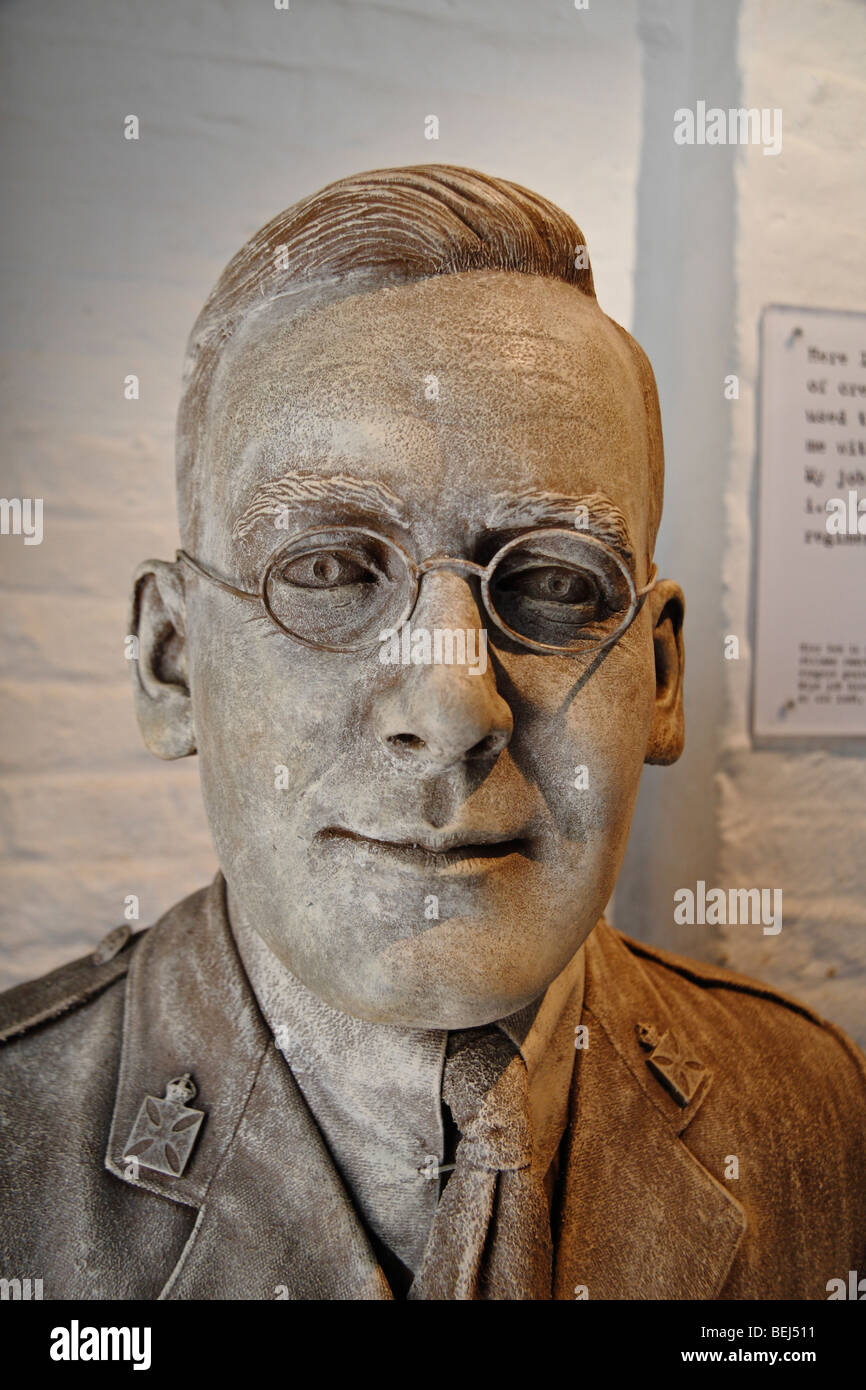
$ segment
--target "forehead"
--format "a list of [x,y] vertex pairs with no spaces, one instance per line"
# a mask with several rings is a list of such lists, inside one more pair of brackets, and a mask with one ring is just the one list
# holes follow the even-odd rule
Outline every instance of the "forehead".
[[204,484],[215,527],[229,527],[260,486],[291,472],[351,475],[386,485],[424,517],[454,505],[463,517],[473,517],[497,489],[531,487],[572,493],[605,492],[624,510],[639,545],[644,539],[648,497],[647,438],[643,397],[627,344],[595,303],[561,281],[517,274],[472,271],[348,297],[300,316],[294,300],[276,300],[248,319],[223,354],[211,389]]

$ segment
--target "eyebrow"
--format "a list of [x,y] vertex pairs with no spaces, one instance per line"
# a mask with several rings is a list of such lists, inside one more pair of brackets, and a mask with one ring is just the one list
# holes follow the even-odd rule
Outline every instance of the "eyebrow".
[[633,570],[635,557],[627,521],[622,511],[606,495],[597,492],[581,496],[574,496],[528,487],[516,492],[503,492],[496,494],[492,500],[492,507],[486,518],[486,529],[493,531],[533,527],[542,524],[577,526],[577,508],[586,508],[585,524],[578,527],[608,544]]
[[[288,473],[257,488],[251,500],[234,524],[232,534],[235,539],[244,539],[262,521],[304,510],[316,504],[338,503],[384,517],[408,528],[410,519],[405,503],[385,484],[344,474],[324,476],[300,471]],[[515,492],[506,491],[495,494],[485,520],[485,529],[490,532],[535,527],[545,524],[575,526],[578,508],[586,508],[586,522],[582,528],[613,548],[630,567],[634,568],[635,558],[625,514],[605,495],[597,492],[581,496],[571,496],[537,488],[528,487]]]
[[385,485],[374,481],[357,479],[349,475],[322,476],[314,473],[292,472],[260,486],[250,502],[234,524],[232,534],[235,539],[242,539],[250,533],[259,521],[302,510],[316,504],[339,503],[385,517],[399,524],[408,525],[408,514],[402,500]]

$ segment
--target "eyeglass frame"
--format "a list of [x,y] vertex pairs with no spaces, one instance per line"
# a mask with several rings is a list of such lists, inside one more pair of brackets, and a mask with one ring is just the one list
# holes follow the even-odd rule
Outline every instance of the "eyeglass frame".
[[176,550],[176,562],[183,562],[201,577],[236,597],[259,602],[268,618],[279,631],[292,640],[311,649],[343,654],[372,650],[377,643],[370,641],[353,647],[336,646],[304,638],[288,630],[274,613],[269,601],[267,589],[269,577],[278,559],[289,547],[309,536],[318,535],[330,530],[365,536],[395,549],[404,562],[411,585],[410,597],[401,617],[391,630],[397,631],[410,619],[418,603],[421,578],[435,570],[447,568],[460,570],[479,578],[483,605],[488,617],[505,636],[519,645],[536,652],[569,657],[584,656],[589,652],[600,651],[618,642],[634,621],[646,596],[658,582],[656,564],[651,565],[649,584],[638,589],[630,571],[616,551],[595,536],[581,534],[581,541],[590,543],[612,557],[626,579],[630,596],[629,610],[625,618],[610,636],[600,641],[588,637],[584,648],[567,648],[534,641],[510,628],[497,613],[490,596],[489,585],[495,571],[504,556],[528,540],[551,535],[575,537],[573,528],[552,527],[526,532],[506,543],[485,566],[462,557],[431,557],[420,563],[397,541],[371,529],[337,524],[330,528],[325,525],[307,528],[279,545],[264,564],[259,592],[245,590],[217,576],[183,549]]

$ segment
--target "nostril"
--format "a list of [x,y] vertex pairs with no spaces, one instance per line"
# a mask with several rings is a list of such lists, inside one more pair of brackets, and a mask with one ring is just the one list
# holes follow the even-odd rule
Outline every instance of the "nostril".
[[410,733],[401,733],[388,737],[388,743],[396,747],[413,751],[418,751],[426,747],[424,739]]
[[502,734],[498,732],[492,732],[480,740],[470,748],[466,756],[470,758],[482,758],[502,751],[506,741]]

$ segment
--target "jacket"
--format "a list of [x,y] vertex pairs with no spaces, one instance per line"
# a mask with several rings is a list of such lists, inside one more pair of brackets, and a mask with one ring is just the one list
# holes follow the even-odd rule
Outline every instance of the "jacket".
[[[223,878],[174,906],[155,926],[132,936],[118,928],[95,953],[0,995],[0,1277],[43,1278],[45,1299],[389,1299],[393,1295],[352,1202],[286,1061],[274,1044],[242,967],[227,920]],[[552,1218],[555,1299],[826,1299],[828,1281],[866,1268],[866,1063],[850,1039],[804,1006],[755,981],[635,943],[600,921],[587,941],[584,1002]],[[157,1172],[128,1158],[129,1140],[146,1097],[162,1098],[167,1080],[190,1072],[198,1089],[192,1106],[205,1116],[181,1172]]]

